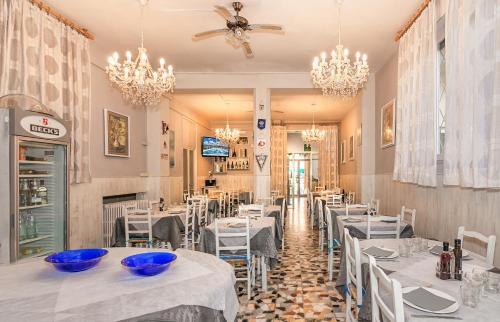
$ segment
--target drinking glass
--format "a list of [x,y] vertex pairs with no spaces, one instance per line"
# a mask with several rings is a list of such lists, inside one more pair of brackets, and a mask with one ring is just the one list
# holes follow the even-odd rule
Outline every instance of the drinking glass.
[[485,285],[485,291],[491,293],[496,294],[500,292],[500,275],[495,273],[489,272],[487,272],[487,279]]
[[420,244],[419,248],[420,246],[420,251],[423,252],[428,252],[429,248],[429,240],[425,238],[421,238]]
[[413,245],[413,251],[414,253],[418,253],[422,251],[421,248],[422,238],[420,237],[416,237],[412,239]]
[[463,305],[473,308],[477,307],[479,303],[480,295],[480,287],[476,284],[471,281],[472,280],[465,280],[461,283],[460,288],[460,292]]
[[406,240],[401,240],[401,241],[398,246],[400,256],[403,257],[410,257],[411,255],[411,243],[410,243]]
[[480,292],[481,296],[486,297],[487,297],[486,286],[486,285],[488,278],[488,272],[482,268],[474,267],[472,271],[472,279],[473,279],[479,283],[480,283]]

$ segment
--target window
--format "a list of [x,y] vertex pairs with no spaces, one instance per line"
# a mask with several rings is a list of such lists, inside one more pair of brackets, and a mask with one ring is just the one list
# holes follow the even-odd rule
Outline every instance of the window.
[[438,150],[437,148],[438,155],[442,155],[444,151],[445,135],[445,125],[446,103],[446,55],[445,57],[446,50],[445,41],[444,39],[438,43],[438,55],[437,59],[438,77],[437,104],[437,138]]

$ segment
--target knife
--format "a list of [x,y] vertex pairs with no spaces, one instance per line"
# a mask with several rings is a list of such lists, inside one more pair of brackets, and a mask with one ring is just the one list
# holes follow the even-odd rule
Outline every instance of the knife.
[[461,317],[453,316],[430,315],[422,314],[413,314],[412,317],[417,318],[429,318],[444,319],[461,320],[463,319]]

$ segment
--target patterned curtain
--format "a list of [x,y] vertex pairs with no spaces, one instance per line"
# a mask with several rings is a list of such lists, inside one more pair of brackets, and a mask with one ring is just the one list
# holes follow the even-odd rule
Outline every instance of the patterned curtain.
[[27,0],[0,0],[0,95],[13,94],[23,94],[36,98],[62,118],[71,121],[71,148],[70,154],[71,183],[90,182],[89,157],[90,80],[90,61],[88,40],[69,27],[43,12]]
[[338,165],[338,126],[324,126],[320,128],[325,130],[325,138],[320,142],[319,147],[319,176],[320,186],[326,186],[327,189],[332,189],[338,187],[339,182]]
[[500,188],[500,2],[496,0],[477,0],[475,1],[449,1],[446,17],[446,98],[444,168],[443,180],[444,184],[476,188]]
[[271,131],[271,184],[272,190],[279,190],[281,194],[286,195],[287,189],[288,158],[287,155],[287,131],[285,126],[272,126]]
[[396,102],[396,142],[393,178],[395,180],[427,186],[436,186],[436,70],[437,56],[435,3],[433,2],[426,8],[408,32],[400,39],[398,58],[398,94]]

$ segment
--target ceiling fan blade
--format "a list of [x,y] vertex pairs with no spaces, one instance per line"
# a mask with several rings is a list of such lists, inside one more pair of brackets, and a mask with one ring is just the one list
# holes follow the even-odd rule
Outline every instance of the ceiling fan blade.
[[235,22],[235,18],[234,17],[229,11],[226,7],[217,5],[215,5],[215,11],[225,19],[228,21],[233,22]]
[[268,30],[281,31],[283,30],[282,26],[278,25],[268,24],[252,24],[248,26],[249,31],[250,30]]
[[225,33],[229,31],[229,29],[225,28],[223,29],[219,29],[207,31],[195,34],[193,37],[194,38],[202,38],[214,36]]
[[246,56],[248,58],[254,57],[253,52],[251,48],[249,43],[247,42],[243,42],[242,45],[243,48]]

